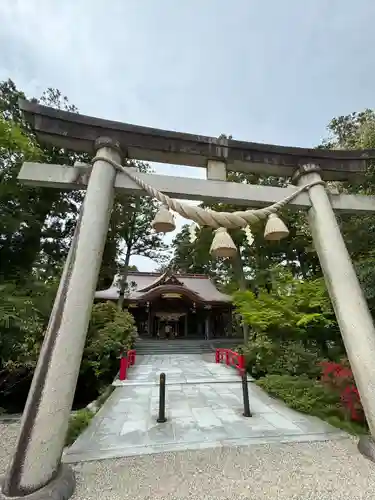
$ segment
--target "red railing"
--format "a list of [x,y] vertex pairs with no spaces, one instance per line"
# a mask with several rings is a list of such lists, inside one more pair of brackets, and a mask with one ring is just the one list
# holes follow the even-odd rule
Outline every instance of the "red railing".
[[242,377],[245,372],[245,358],[243,354],[240,354],[229,349],[217,348],[216,353],[215,359],[216,363],[225,362],[227,366],[231,366],[236,368],[239,372]]
[[134,350],[130,350],[126,352],[128,353],[122,355],[120,359],[120,363],[119,380],[125,380],[127,377],[127,372],[129,367],[134,365],[135,364],[136,356],[136,351]]

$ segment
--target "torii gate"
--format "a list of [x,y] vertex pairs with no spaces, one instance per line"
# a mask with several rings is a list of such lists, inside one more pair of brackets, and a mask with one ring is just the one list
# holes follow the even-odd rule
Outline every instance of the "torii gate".
[[[364,173],[366,159],[375,158],[375,151],[333,151],[283,147],[237,141],[222,136],[218,139],[124,124],[57,110],[21,100],[21,109],[42,141],[74,151],[96,153],[92,169],[87,165],[74,166],[25,163],[18,176],[21,181],[31,185],[63,189],[87,189],[83,207],[56,298],[21,423],[21,428],[15,452],[0,493],[0,498],[27,497],[34,499],[49,498],[68,498],[74,490],[74,474],[68,466],[60,464],[103,251],[115,189],[133,195],[143,195],[145,191],[157,196],[165,204],[180,211],[176,202],[167,197],[263,207],[279,202],[281,206],[288,202],[293,207],[306,209],[314,242],[371,432],[371,437],[360,439],[359,448],[369,458],[375,458],[375,331],[373,321],[335,217],[334,210],[353,213],[375,212],[375,197],[332,193],[322,182],[352,180]],[[137,173],[129,168],[126,175],[120,174],[122,154],[134,159],[207,168],[207,180]],[[298,187],[279,188],[226,182],[226,170],[290,177]],[[246,212],[238,212],[236,216],[227,217],[214,216],[221,221],[208,224],[214,227],[242,227],[254,219]],[[203,223],[202,216],[187,208],[183,214]],[[268,208],[260,211],[263,218],[277,211]]]

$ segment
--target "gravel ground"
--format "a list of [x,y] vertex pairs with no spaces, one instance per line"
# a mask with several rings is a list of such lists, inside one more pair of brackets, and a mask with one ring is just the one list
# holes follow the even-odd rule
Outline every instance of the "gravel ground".
[[[169,499],[199,499],[304,500],[363,500],[373,498],[375,489],[375,465],[361,456],[357,451],[355,439],[349,438],[340,441],[268,445],[180,452],[176,452],[79,464],[75,466],[78,483],[76,492],[72,500]],[[18,424],[0,424],[0,474],[4,472],[8,456],[14,446]]]
[[0,476],[4,474],[12,451],[15,445],[18,433],[19,427],[19,423],[14,423],[0,422]]

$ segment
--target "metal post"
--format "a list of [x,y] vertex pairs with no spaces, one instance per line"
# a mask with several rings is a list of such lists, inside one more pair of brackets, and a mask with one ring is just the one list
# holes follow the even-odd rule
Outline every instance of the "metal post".
[[251,417],[252,415],[250,409],[249,399],[248,388],[247,375],[248,374],[244,373],[241,378],[242,382],[243,399],[244,407],[244,411],[243,416],[246,417]]
[[[312,206],[308,213],[308,218],[316,251],[319,257],[320,263],[348,356],[372,437],[366,444],[366,450],[360,448],[362,452],[375,458],[375,448],[373,439],[375,435],[375,331],[373,321],[364,295],[346,247],[326,190],[323,185],[316,185],[309,189],[309,195]],[[298,185],[303,185],[321,179],[318,165],[304,165],[296,172],[295,177]],[[361,437],[360,445],[365,442]]]
[[[83,351],[98,276],[106,237],[113,200],[115,169],[104,161],[97,161],[92,170],[84,202],[82,217],[74,250],[67,270],[66,277],[56,298],[22,418],[20,431],[14,455],[6,475],[0,496],[7,497],[27,496],[38,491],[38,495],[49,495],[54,498],[68,498],[74,490],[74,475],[69,467],[60,464]],[[119,162],[121,158],[116,146],[108,137],[96,140],[96,149],[100,155]]]
[[159,414],[157,420],[158,423],[163,423],[167,421],[166,417],[165,416],[165,403],[166,381],[166,377],[165,373],[161,373],[160,375],[159,396]]
[[205,331],[205,340],[209,340],[210,338],[210,312],[207,312],[206,315],[204,327]]

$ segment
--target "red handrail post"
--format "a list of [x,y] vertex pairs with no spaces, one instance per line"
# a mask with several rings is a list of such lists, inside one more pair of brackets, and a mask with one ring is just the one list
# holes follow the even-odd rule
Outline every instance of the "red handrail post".
[[215,357],[215,362],[218,363],[220,362],[220,349],[217,348],[216,350]]
[[245,372],[245,356],[242,354],[241,353],[238,357],[238,368],[240,372],[240,375],[243,376]]
[[127,375],[128,359],[126,356],[122,356],[120,360],[120,364],[119,379],[121,380],[125,380]]
[[226,365],[229,365],[229,351],[227,348],[225,351],[226,363]]
[[129,366],[133,366],[135,363],[135,350],[129,350],[128,352]]

